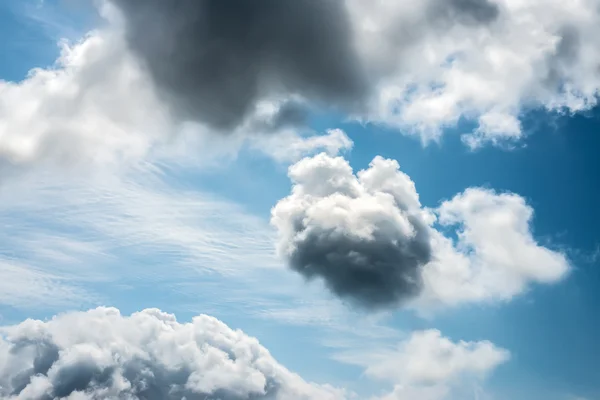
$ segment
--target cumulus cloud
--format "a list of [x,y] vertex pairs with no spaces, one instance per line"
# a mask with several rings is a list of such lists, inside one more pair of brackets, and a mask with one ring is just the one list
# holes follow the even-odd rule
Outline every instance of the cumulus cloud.
[[454,341],[435,329],[420,331],[415,331],[394,345],[366,351],[358,348],[348,350],[336,356],[337,360],[365,368],[365,375],[372,379],[387,382],[392,385],[393,389],[380,397],[372,397],[382,400],[435,400],[473,398],[473,392],[482,392],[485,379],[497,368],[510,360],[510,352],[488,341]]
[[267,350],[255,339],[238,330],[233,330],[217,319],[204,315],[197,316],[190,323],[178,323],[174,316],[155,309],[148,309],[125,317],[115,308],[99,308],[85,312],[75,312],[59,315],[48,321],[28,320],[15,326],[1,328],[0,345],[0,395],[6,399],[170,399],[299,399],[341,399],[345,397],[344,392],[330,386],[308,383],[276,362]]
[[411,399],[438,400],[454,398],[467,398],[468,394],[482,390],[480,386],[486,376],[499,366],[509,360],[510,354],[507,350],[499,348],[489,341],[466,342],[464,341],[454,342],[443,336],[436,330],[415,332],[394,351],[388,354],[374,357],[379,362],[368,367],[365,373],[376,378],[387,380],[394,383],[394,388],[392,392],[382,397],[382,400],[407,400]]
[[[538,244],[534,238],[530,227],[533,211],[523,198],[515,194],[499,193],[479,188],[470,188],[432,210],[422,207],[413,181],[401,171],[396,161],[376,157],[366,169],[354,174],[350,165],[341,157],[331,157],[323,153],[300,161],[288,169],[293,185],[291,194],[278,202],[272,211],[271,223],[279,233],[278,250],[292,269],[309,279],[321,278],[329,289],[338,296],[370,309],[409,302],[413,305],[454,305],[464,302],[509,299],[525,290],[529,283],[550,283],[560,281],[569,271],[569,263],[564,255]],[[457,240],[448,235],[454,229]]]
[[456,343],[445,337],[437,330],[416,331],[405,341],[401,343],[393,353],[376,355],[372,358],[380,360],[366,369],[367,374],[374,377],[395,382],[405,381],[414,384],[420,384],[429,385],[453,380],[458,376],[465,373],[478,375],[485,374],[509,359],[508,351],[498,348],[489,341],[471,342],[460,341]]
[[322,153],[312,158],[305,158],[290,168],[289,175],[294,184],[292,194],[278,203],[272,211],[272,223],[281,234],[279,250],[288,260],[291,268],[308,278],[321,277],[334,293],[368,307],[375,307],[403,301],[419,293],[421,289],[420,267],[431,259],[431,252],[428,224],[412,182],[407,176],[398,170],[398,164],[394,161],[375,158],[369,168],[355,176],[347,162],[341,158],[332,158]]
[[55,66],[48,69],[33,69],[25,80],[19,83],[0,81],[0,155],[5,162],[18,165],[49,161],[67,165],[99,162],[105,165],[115,164],[124,159],[138,159],[149,151],[153,139],[168,131],[169,121],[136,64],[126,52],[115,34],[103,34],[92,34],[73,46],[63,42],[60,56]]
[[488,301],[496,299],[507,300],[524,291],[530,282],[547,284],[559,281],[565,277],[570,270],[569,263],[564,254],[549,249],[537,243],[532,234],[530,226],[534,211],[521,196],[511,193],[497,193],[493,191],[479,188],[470,188],[441,204],[437,211],[440,225],[446,228],[456,228],[457,239],[456,244],[440,234],[433,235],[434,246],[439,250],[436,259],[427,265],[423,272],[427,290],[423,293],[423,301],[437,301],[441,300],[450,304],[457,304],[467,301]]
[[461,117],[470,120],[478,126],[463,137],[465,143],[474,148],[490,142],[499,144],[520,139],[523,135],[519,120],[523,112],[535,107],[555,111],[577,112],[597,105],[600,76],[598,69],[600,58],[593,48],[597,47],[599,38],[600,4],[597,0],[584,0],[571,2],[536,0],[524,2],[509,0],[438,1],[430,0],[416,3],[381,0],[373,2],[355,0],[348,3],[359,33],[357,41],[363,54],[367,54],[383,72],[369,108],[371,119],[415,133],[425,141],[438,139],[445,127],[455,126]]

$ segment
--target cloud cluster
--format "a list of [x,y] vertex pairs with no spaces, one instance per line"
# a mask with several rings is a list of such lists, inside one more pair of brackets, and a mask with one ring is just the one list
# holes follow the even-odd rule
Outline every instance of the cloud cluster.
[[[419,136],[424,142],[439,139],[445,127],[455,126],[461,117],[474,121],[478,127],[463,137],[469,147],[520,139],[523,134],[519,118],[525,109],[540,107],[556,111],[576,112],[595,106],[600,85],[598,45],[600,13],[598,0],[562,1],[466,0],[409,2],[384,0],[272,1],[257,2],[241,0],[226,4],[212,0],[141,1],[111,0],[101,2],[100,11],[109,23],[74,45],[63,44],[61,56],[51,68],[34,70],[20,83],[0,81],[0,167],[46,162],[68,165],[96,162],[107,165],[168,153],[172,159],[193,158],[198,149],[232,153],[249,141],[259,150],[263,147],[257,137],[280,134],[279,142],[290,141],[297,150],[324,146],[318,136],[298,134],[307,122],[311,108],[338,110],[359,120],[388,125]],[[276,145],[277,159],[288,161]],[[227,132],[227,141],[214,132]],[[337,140],[340,149],[349,147]]]
[[[291,268],[307,278],[321,278],[334,294],[366,307],[394,306],[410,300],[419,305],[455,305],[463,302],[508,299],[522,292],[530,282],[549,283],[560,281],[571,268],[564,255],[540,245],[534,240],[530,227],[533,211],[523,198],[515,194],[499,193],[479,188],[470,188],[432,210],[423,208],[413,181],[399,169],[398,162],[376,157],[366,169],[355,174],[344,158],[321,154],[302,160],[288,169],[293,185],[291,194],[278,202],[272,211],[271,223],[279,232],[279,252],[288,262]],[[447,235],[454,227],[457,240]]]
[[[154,309],[147,309],[125,317],[118,309],[101,307],[84,312],[71,312],[58,315],[47,321],[27,320],[15,326],[0,327],[0,396],[8,400],[68,399],[73,400],[132,399],[155,399],[240,400],[244,399],[329,400],[356,398],[353,394],[326,384],[322,385],[307,382],[278,363],[258,341],[238,330],[233,330],[217,319],[206,315],[199,315],[187,323],[179,323],[173,315]],[[368,378],[390,382],[395,389],[381,399],[444,399],[460,390],[469,390],[510,357],[509,352],[487,341],[471,342],[454,342],[435,330],[415,331],[391,349],[339,360],[363,367]]]
[[490,190],[478,188],[470,188],[447,201],[443,202],[436,211],[439,225],[446,229],[453,229],[457,236],[455,242],[439,233],[433,235],[433,246],[438,250],[435,259],[424,268],[423,273],[426,288],[420,300],[425,303],[442,301],[448,304],[456,305],[464,302],[479,301],[508,300],[525,290],[530,282],[548,284],[560,281],[567,275],[570,269],[569,262],[564,254],[552,250],[537,243],[533,236],[530,226],[534,211],[521,196],[511,193],[497,193]]
[[60,315],[47,322],[27,320],[16,326],[2,328],[0,339],[0,396],[5,399],[67,399],[71,400],[100,399],[195,399],[199,400],[220,399],[226,400],[259,399],[331,400],[344,398],[344,393],[332,387],[308,383],[276,362],[266,349],[255,339],[238,330],[233,330],[215,318],[204,315],[197,316],[190,323],[178,323],[174,316],[155,309],[148,309],[125,317],[115,308],[99,308],[85,312],[76,312]]
[[566,2],[558,0],[533,0],[525,2],[510,0],[464,0],[448,1],[430,0],[418,2],[378,0],[373,2],[350,0],[349,5],[356,29],[359,51],[375,65],[380,77],[370,102],[368,120],[381,122],[418,135],[425,141],[439,139],[445,127],[454,127],[461,118],[474,122],[477,128],[463,136],[464,143],[473,148],[489,143],[497,144],[521,139],[523,135],[520,119],[523,113],[533,108],[562,112],[576,112],[590,108],[597,104],[600,82],[600,56],[593,50],[599,43],[600,2],[593,0]]
[[322,277],[333,292],[367,307],[375,307],[405,300],[418,294],[421,289],[420,267],[431,260],[429,228],[412,181],[398,169],[398,164],[394,161],[377,158],[371,163],[370,168],[354,176],[351,168],[343,158],[332,158],[322,153],[312,158],[305,158],[290,168],[289,174],[294,184],[292,194],[278,203],[272,211],[272,223],[281,234],[280,253],[287,257],[292,268],[308,278]]
[[419,2],[379,0],[331,0],[324,2],[300,1],[266,1],[258,3],[244,0],[230,2],[179,0],[174,2],[111,0],[123,16],[128,46],[145,65],[165,101],[184,118],[201,120],[216,128],[227,131],[242,123],[260,101],[274,97],[299,96],[314,105],[326,104],[361,119],[393,126],[419,135],[423,141],[439,139],[444,127],[455,126],[462,116],[478,124],[473,132],[464,136],[465,143],[471,147],[519,139],[523,134],[519,118],[523,111],[533,107],[575,112],[595,106],[600,85],[600,58],[593,49],[599,44],[600,3],[596,0],[583,0],[572,2],[537,0],[522,2],[511,0],[428,0]]
[[198,119],[219,130],[230,131],[242,122],[261,99],[269,96],[294,94],[325,102],[352,103],[354,98],[361,98],[367,86],[359,68],[361,61],[354,52],[351,41],[352,29],[344,3],[339,1],[316,2],[311,0],[283,1],[273,0],[257,1],[239,0],[224,2],[217,0],[180,0],[167,2],[159,0],[111,0],[124,15],[127,41],[132,51],[142,60],[162,94],[178,115],[185,119]]

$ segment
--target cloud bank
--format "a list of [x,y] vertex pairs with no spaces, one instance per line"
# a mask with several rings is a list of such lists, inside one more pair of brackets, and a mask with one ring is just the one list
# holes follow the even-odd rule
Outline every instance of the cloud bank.
[[[128,316],[121,314],[118,309],[101,307],[84,312],[71,312],[58,315],[47,321],[27,320],[15,326],[0,327],[0,397],[7,399],[66,399],[73,400],[132,399],[211,399],[234,400],[238,399],[337,400],[356,398],[354,394],[326,384],[309,383],[279,364],[258,341],[239,330],[233,330],[217,319],[206,315],[200,315],[185,323],[178,322],[173,315],[154,309],[147,309]],[[497,367],[509,359],[509,352],[487,341],[471,342],[454,342],[435,330],[414,332],[392,349],[339,360],[364,367],[367,377],[392,383],[394,390],[380,399],[403,399],[420,398],[440,400],[464,390],[471,390],[474,382],[479,383]]]
[[148,309],[125,317],[115,308],[99,308],[85,312],[74,312],[60,315],[47,322],[28,320],[16,326],[2,328],[0,340],[0,395],[6,399],[68,399],[72,400],[97,399],[217,399],[229,400],[244,399],[324,399],[331,400],[344,398],[343,392],[332,387],[308,383],[276,362],[266,349],[255,339],[238,330],[233,330],[215,318],[204,315],[197,316],[190,323],[178,323],[174,316],[155,309]]
[[[354,174],[350,165],[342,158],[320,154],[302,160],[288,169],[293,184],[291,194],[278,202],[272,211],[271,223],[279,233],[278,251],[293,269],[309,279],[320,278],[335,295],[367,308],[394,306],[408,302],[421,305],[456,305],[464,302],[506,300],[524,291],[530,283],[552,283],[561,280],[571,267],[563,254],[539,245],[533,237],[530,225],[533,211],[523,198],[515,194],[495,192],[479,188],[470,188],[432,210],[422,207],[413,181],[401,171],[396,161],[376,157],[366,169]],[[447,235],[454,228],[456,240]]]
[[[70,166],[99,162],[102,166],[154,156],[170,156],[170,160],[196,159],[197,149],[230,154],[249,141],[255,148],[269,151],[273,146],[263,146],[255,137],[278,135],[297,149],[323,145],[313,132],[303,135],[311,108],[334,109],[360,121],[382,124],[419,137],[424,143],[440,138],[445,129],[465,119],[474,123],[476,128],[462,137],[471,148],[522,139],[521,114],[535,108],[571,113],[596,106],[600,84],[598,47],[600,43],[600,4],[597,0],[561,1],[467,0],[407,2],[383,0],[275,1],[257,2],[239,0],[232,2],[178,0],[168,2],[158,1],[110,0],[101,2],[100,12],[107,22],[106,26],[86,36],[80,43],[62,45],[62,54],[53,67],[33,70],[21,83],[0,81],[0,168],[46,162]],[[288,161],[276,145],[276,159]],[[348,147],[338,140],[340,150]]]
[[431,253],[428,225],[420,208],[420,203],[409,178],[398,170],[398,165],[393,161],[376,158],[368,170],[362,171],[355,178],[351,168],[345,160],[321,154],[311,158],[305,158],[290,168],[289,174],[294,184],[292,195],[280,201],[272,211],[272,223],[281,234],[279,251],[287,257],[292,268],[308,278],[322,277],[330,289],[338,295],[369,307],[399,302],[418,294],[421,289],[420,266],[430,261]]

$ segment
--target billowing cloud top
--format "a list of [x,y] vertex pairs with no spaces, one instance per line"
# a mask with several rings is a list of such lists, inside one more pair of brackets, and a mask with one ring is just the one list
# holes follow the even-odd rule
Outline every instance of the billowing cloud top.
[[[529,227],[533,212],[522,197],[515,194],[499,194],[482,188],[471,188],[444,203],[437,209],[429,210],[422,207],[413,181],[400,170],[397,162],[376,157],[367,169],[354,174],[348,162],[342,158],[321,154],[302,160],[288,169],[293,184],[292,193],[273,208],[271,221],[280,234],[279,253],[288,261],[291,268],[308,278],[320,277],[335,295],[369,308],[396,305],[411,300],[421,305],[458,304],[463,302],[508,299],[524,290],[530,282],[550,283],[558,281],[566,275],[570,267],[565,255],[536,244]],[[458,240],[454,241],[439,230],[441,225],[446,233],[454,227]]]
[[174,316],[152,308],[125,317],[115,308],[99,308],[88,312],[76,312],[58,316],[47,322],[28,320],[19,325],[2,329],[0,340],[0,397],[7,399],[37,400],[44,399],[94,400],[104,399],[157,400],[162,399],[221,400],[266,399],[305,400],[314,399],[333,400],[342,398],[343,393],[330,387],[309,384],[277,363],[256,339],[231,329],[217,319],[203,315],[196,317],[189,323],[178,323]]
[[394,161],[375,158],[368,169],[354,176],[351,168],[345,160],[321,154],[313,158],[306,158],[290,168],[289,174],[294,184],[292,194],[279,202],[272,212],[272,223],[281,232],[280,253],[288,258],[292,268],[308,278],[321,276],[334,293],[369,307],[373,307],[402,301],[419,293],[421,288],[420,267],[431,260],[429,229],[412,181],[398,169],[398,164]]

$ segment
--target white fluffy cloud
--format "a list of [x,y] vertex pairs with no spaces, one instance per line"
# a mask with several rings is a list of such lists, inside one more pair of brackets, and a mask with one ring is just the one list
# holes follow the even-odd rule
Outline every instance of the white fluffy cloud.
[[152,308],[125,317],[115,308],[99,308],[85,312],[75,312],[59,315],[49,321],[27,320],[18,325],[1,328],[0,345],[0,395],[6,399],[68,399],[72,400],[125,398],[130,399],[264,399],[330,400],[344,398],[344,392],[329,386],[308,383],[276,362],[266,349],[255,339],[238,330],[233,330],[215,318],[204,315],[197,316],[190,323],[178,323],[174,316]]
[[447,228],[455,228],[458,238],[456,243],[438,233],[433,236],[434,246],[439,250],[435,260],[425,266],[423,273],[425,285],[422,301],[439,300],[452,304],[456,304],[467,301],[487,301],[497,299],[507,300],[522,292],[530,282],[549,283],[560,281],[569,272],[569,263],[563,254],[549,249],[538,244],[533,237],[530,226],[534,211],[518,194],[506,193],[497,194],[493,191],[479,188],[470,188],[448,201],[443,202],[437,210],[439,224]]
[[554,111],[576,112],[596,106],[600,87],[600,55],[595,50],[600,44],[600,3],[596,0],[561,1],[557,0],[462,0],[446,1],[430,0],[418,2],[381,0],[374,1],[352,0],[350,8],[358,31],[357,37],[361,50],[384,73],[370,107],[370,118],[417,134],[425,141],[439,138],[444,127],[455,126],[461,117],[474,121],[478,125],[474,132],[464,135],[463,140],[471,147],[517,140],[524,134],[519,119],[523,111],[533,108],[543,108]]
[[465,373],[479,375],[485,374],[509,359],[509,354],[506,350],[500,349],[488,341],[474,342],[467,342],[461,341],[456,344],[436,330],[414,332],[406,341],[401,343],[395,351],[384,355],[377,355],[373,358],[380,360],[367,368],[366,373],[371,376],[395,382],[404,382],[427,385],[450,381]]
[[[200,315],[185,323],[178,322],[174,316],[155,309],[147,309],[125,317],[115,308],[100,307],[86,312],[71,312],[58,315],[47,321],[27,320],[17,325],[0,327],[0,397],[13,400],[62,399],[76,400],[127,399],[244,399],[327,400],[356,398],[351,392],[325,384],[309,383],[279,364],[257,340],[238,330],[233,330],[217,319],[206,315]],[[392,349],[375,351],[339,360],[363,367],[368,378],[391,383],[394,391],[380,398],[403,400],[415,398],[437,400],[478,387],[493,370],[510,358],[509,352],[487,341],[467,342],[454,342],[436,330],[415,331]]]
[[370,378],[387,382],[393,386],[393,390],[378,398],[382,400],[438,400],[460,398],[472,398],[473,391],[483,391],[482,387],[485,380],[497,367],[507,362],[510,358],[510,352],[487,341],[454,341],[442,335],[440,331],[434,329],[414,332],[393,347],[373,350],[366,352],[356,349],[340,354],[337,359],[366,368],[364,373]]
[[[367,169],[354,174],[347,161],[321,154],[311,158],[306,158],[289,168],[289,176],[293,182],[292,193],[273,208],[271,221],[280,234],[279,253],[289,262],[291,267],[309,279],[319,277],[335,294],[367,306],[386,306],[410,299],[420,306],[453,305],[465,302],[509,299],[525,290],[530,283],[550,283],[560,281],[570,269],[565,255],[537,244],[530,227],[533,211],[523,198],[515,194],[499,193],[479,188],[470,188],[432,210],[422,208],[413,180],[399,170],[398,162],[376,157]],[[454,228],[457,240],[443,234]]]

